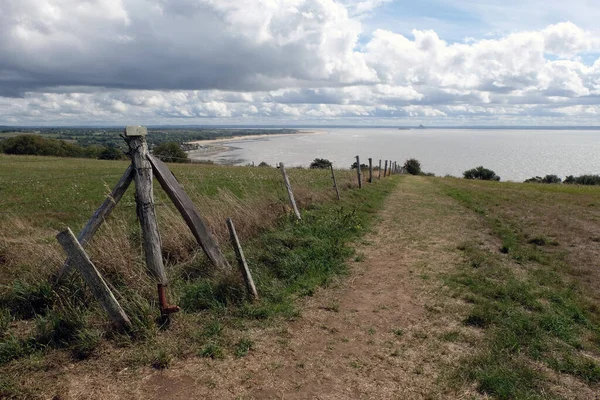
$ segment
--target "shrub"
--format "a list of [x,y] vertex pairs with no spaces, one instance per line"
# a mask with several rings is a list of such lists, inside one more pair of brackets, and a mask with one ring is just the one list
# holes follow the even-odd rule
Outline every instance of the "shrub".
[[574,175],[570,175],[565,178],[564,183],[567,184],[593,185],[600,185],[600,175],[584,175],[577,177],[572,176]]
[[269,167],[271,166],[267,163],[263,161],[259,163],[258,166],[259,167]]
[[561,178],[560,178],[556,175],[547,175],[543,177],[537,176],[528,179],[523,182],[528,183],[537,183],[554,184],[558,184],[562,182]]
[[187,154],[181,147],[178,143],[174,142],[165,142],[156,146],[153,150],[153,154],[160,159],[165,162],[186,163],[190,161]]
[[403,167],[406,172],[412,175],[420,175],[421,173],[421,165],[419,161],[413,158],[406,160]]
[[[368,169],[368,165],[364,164],[361,163],[360,166],[361,170],[364,169]],[[351,165],[351,169],[356,169],[357,167],[357,163],[356,161]]]
[[326,159],[320,158],[315,158],[313,162],[310,164],[310,168],[313,169],[325,169],[329,168],[332,164],[332,162]]
[[104,160],[118,160],[123,159],[125,158],[125,154],[119,148],[115,147],[106,147],[101,152],[98,157],[99,159]]
[[487,169],[482,166],[477,167],[463,172],[463,177],[466,179],[472,179],[487,180],[500,181],[500,177],[496,175],[494,171]]

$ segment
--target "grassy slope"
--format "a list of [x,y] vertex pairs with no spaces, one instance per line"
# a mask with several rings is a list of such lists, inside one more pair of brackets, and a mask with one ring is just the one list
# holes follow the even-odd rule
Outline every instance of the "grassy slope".
[[52,395],[63,390],[50,380],[46,370],[70,361],[84,359],[85,366],[93,368],[98,361],[122,368],[148,364],[160,368],[167,367],[173,357],[220,357],[227,352],[242,357],[253,345],[242,333],[254,325],[270,324],[275,317],[294,318],[297,314],[293,300],[299,295],[309,295],[317,285],[326,285],[333,275],[346,273],[343,261],[352,253],[347,244],[369,226],[395,181],[387,179],[360,191],[352,189],[354,174],[349,171],[339,171],[338,181],[342,189],[342,203],[334,202],[329,172],[289,169],[290,178],[303,212],[303,222],[298,222],[289,217],[279,171],[275,169],[187,165],[172,165],[173,171],[206,217],[232,262],[233,257],[227,246],[223,218],[230,215],[234,217],[262,298],[258,304],[245,303],[243,287],[237,274],[214,275],[161,190],[157,189],[164,253],[171,280],[170,297],[184,309],[167,325],[153,319],[156,315],[154,286],[145,273],[140,258],[140,245],[131,189],[89,248],[91,257],[117,291],[121,302],[134,321],[135,330],[126,335],[111,331],[106,325],[106,318],[76,276],[56,293],[45,283],[48,276],[59,267],[63,256],[52,235],[67,224],[78,230],[125,168],[127,163],[86,160],[1,156],[0,184],[3,189],[0,241],[0,274],[7,285],[2,287],[0,318],[2,376],[0,391],[4,396]]
[[459,246],[467,262],[456,271],[444,277],[446,283],[454,290],[454,294],[474,305],[463,323],[482,329],[485,334],[484,347],[474,356],[468,358],[459,373],[458,378],[476,382],[478,390],[498,398],[558,398],[562,397],[561,378],[552,377],[551,371],[571,377],[596,389],[600,380],[600,297],[596,289],[600,276],[598,269],[599,211],[600,189],[593,187],[553,185],[475,182],[453,179],[439,179],[435,182],[448,195],[479,215],[493,237],[489,242],[467,241]]

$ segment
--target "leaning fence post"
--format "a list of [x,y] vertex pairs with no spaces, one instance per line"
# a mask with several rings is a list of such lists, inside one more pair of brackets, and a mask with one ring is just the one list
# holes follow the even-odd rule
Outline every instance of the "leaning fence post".
[[132,325],[128,317],[108,287],[101,275],[92,262],[81,245],[75,237],[70,228],[67,228],[67,230],[59,233],[56,237],[71,261],[71,264],[78,270],[89,287],[94,297],[99,301],[101,305],[115,325],[120,328],[130,328]]
[[382,160],[380,159],[379,158],[378,174],[378,179],[382,178],[381,177],[382,164]]
[[332,178],[334,187],[336,192],[336,194],[338,201],[340,200],[340,196],[339,191],[336,180],[333,167],[333,166],[332,162],[330,165]]
[[301,220],[301,216],[296,204],[290,183],[283,163],[281,161],[280,163],[280,169],[281,169],[284,181],[288,194],[291,205],[296,216],[298,220]]
[[231,241],[233,245],[237,260],[247,288],[249,294],[253,300],[258,300],[259,298],[256,288],[244,255],[243,250],[240,243],[233,223],[230,217],[226,219],[228,228],[230,233]]
[[360,164],[360,160],[358,154],[356,157],[357,170],[358,184],[359,188],[362,188],[362,177]]
[[371,183],[372,183],[372,171],[373,173],[372,166],[372,158],[368,158],[369,162],[369,177],[368,182]]
[[216,240],[210,232],[194,204],[181,185],[166,165],[161,160],[149,154],[148,158],[153,167],[153,171],[159,183],[179,211],[192,233],[210,261],[214,264],[216,268],[223,270],[228,270],[230,266],[218,245]]

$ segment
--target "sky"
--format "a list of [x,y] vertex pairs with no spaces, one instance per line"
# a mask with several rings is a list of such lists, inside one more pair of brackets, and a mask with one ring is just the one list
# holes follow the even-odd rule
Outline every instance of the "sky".
[[223,124],[263,125],[348,124],[410,126],[421,124],[443,126],[490,125],[599,125],[600,107],[600,0],[128,0],[0,0],[0,125],[198,125]]

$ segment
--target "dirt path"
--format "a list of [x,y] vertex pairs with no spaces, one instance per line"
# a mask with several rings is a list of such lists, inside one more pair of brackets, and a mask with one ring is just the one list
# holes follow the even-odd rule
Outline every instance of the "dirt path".
[[250,332],[256,348],[242,359],[229,358],[222,360],[194,359],[176,362],[167,370],[159,372],[150,369],[117,376],[101,382],[93,377],[81,377],[84,386],[71,390],[89,395],[91,389],[104,397],[175,399],[199,398],[282,399],[389,399],[452,398],[476,396],[470,388],[448,389],[443,377],[460,356],[471,351],[466,345],[453,342],[447,338],[466,330],[459,322],[464,305],[446,296],[440,280],[435,277],[462,260],[457,247],[478,223],[474,216],[445,196],[428,180],[416,177],[405,177],[387,201],[381,213],[382,222],[357,246],[357,261],[352,261],[352,275],[334,287],[320,290],[303,304],[301,317],[297,321],[270,329]]

